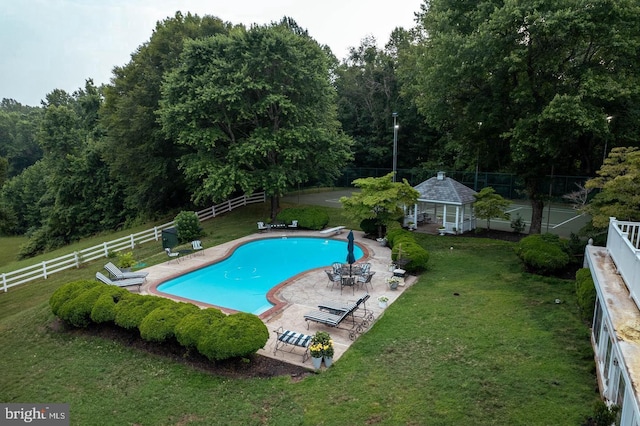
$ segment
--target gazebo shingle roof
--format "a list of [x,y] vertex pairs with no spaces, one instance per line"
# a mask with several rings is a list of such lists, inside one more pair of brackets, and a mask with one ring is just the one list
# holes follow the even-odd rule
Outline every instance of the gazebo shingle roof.
[[413,187],[420,193],[418,201],[444,204],[463,205],[475,203],[475,191],[451,178],[445,176],[442,172],[442,180],[435,176]]

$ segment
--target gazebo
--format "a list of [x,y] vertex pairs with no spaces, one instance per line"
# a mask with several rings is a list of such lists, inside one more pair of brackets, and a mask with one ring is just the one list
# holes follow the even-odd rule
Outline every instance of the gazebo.
[[[476,228],[476,220],[474,214],[473,207],[476,192],[470,188],[446,176],[444,172],[438,172],[437,175],[413,187],[421,194],[413,208],[408,208],[405,217],[405,224],[410,226],[409,222],[413,222],[414,226],[423,223],[436,223],[441,224],[441,233],[451,233],[455,234],[469,231]],[[455,207],[455,217],[452,211]]]

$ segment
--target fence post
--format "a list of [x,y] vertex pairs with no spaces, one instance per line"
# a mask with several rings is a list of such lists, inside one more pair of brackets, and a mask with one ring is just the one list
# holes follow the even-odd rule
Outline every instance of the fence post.
[[212,217],[215,217],[216,215],[215,209],[215,205],[212,205],[211,208],[212,213]]
[[42,264],[43,274],[43,278],[46,279],[48,278],[47,274],[46,261],[43,261]]
[[130,237],[131,244],[131,248],[132,250],[135,249],[135,239],[133,234],[131,234]]
[[108,243],[106,242],[103,243],[104,251],[104,257],[107,258],[108,258],[109,254],[108,249]]
[[74,251],[74,255],[75,265],[78,270],[80,267],[80,258],[77,251]]
[[7,290],[6,275],[4,272],[2,275],[3,289],[6,294]]

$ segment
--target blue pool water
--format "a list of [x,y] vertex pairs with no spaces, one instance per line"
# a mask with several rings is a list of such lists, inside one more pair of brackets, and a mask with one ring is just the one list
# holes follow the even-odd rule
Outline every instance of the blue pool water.
[[[229,258],[219,262],[170,280],[158,286],[157,290],[164,293],[235,310],[259,315],[272,307],[266,296],[270,289],[304,271],[321,267],[328,267],[334,262],[345,263],[347,254],[347,242],[343,241],[298,237],[288,237],[275,239],[265,239],[249,242],[238,247]],[[354,252],[356,260],[363,256],[363,250],[355,244]],[[318,274],[318,280],[325,281],[326,277]]]

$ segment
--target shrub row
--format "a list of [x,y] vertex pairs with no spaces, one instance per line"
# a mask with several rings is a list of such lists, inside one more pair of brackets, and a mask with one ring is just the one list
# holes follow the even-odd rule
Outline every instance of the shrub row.
[[414,273],[422,271],[427,268],[430,253],[417,243],[412,232],[399,228],[395,228],[388,231],[386,237],[389,245],[392,249],[392,261],[399,263],[401,260],[407,263],[403,267],[406,271]]
[[570,258],[566,241],[555,235],[547,233],[530,235],[520,240],[515,249],[517,255],[523,262],[528,271],[538,274],[545,275],[551,275],[560,271],[569,265]]
[[329,215],[323,210],[315,208],[288,208],[279,212],[276,218],[279,221],[289,224],[294,220],[298,220],[298,227],[313,230],[322,230],[329,222]]
[[581,317],[586,322],[591,323],[593,319],[596,299],[596,293],[595,286],[589,268],[581,268],[576,273],[576,288],[577,302]]
[[175,301],[155,296],[135,294],[121,288],[104,284],[96,281],[83,280],[65,284],[56,290],[49,301],[53,313],[64,321],[76,327],[86,327],[93,323],[106,323],[111,322],[124,329],[137,329],[144,340],[160,343],[174,339],[187,349],[195,349],[212,361],[249,356],[265,345],[269,337],[267,328],[257,316],[245,313],[226,315],[218,309],[201,309],[192,304]]

